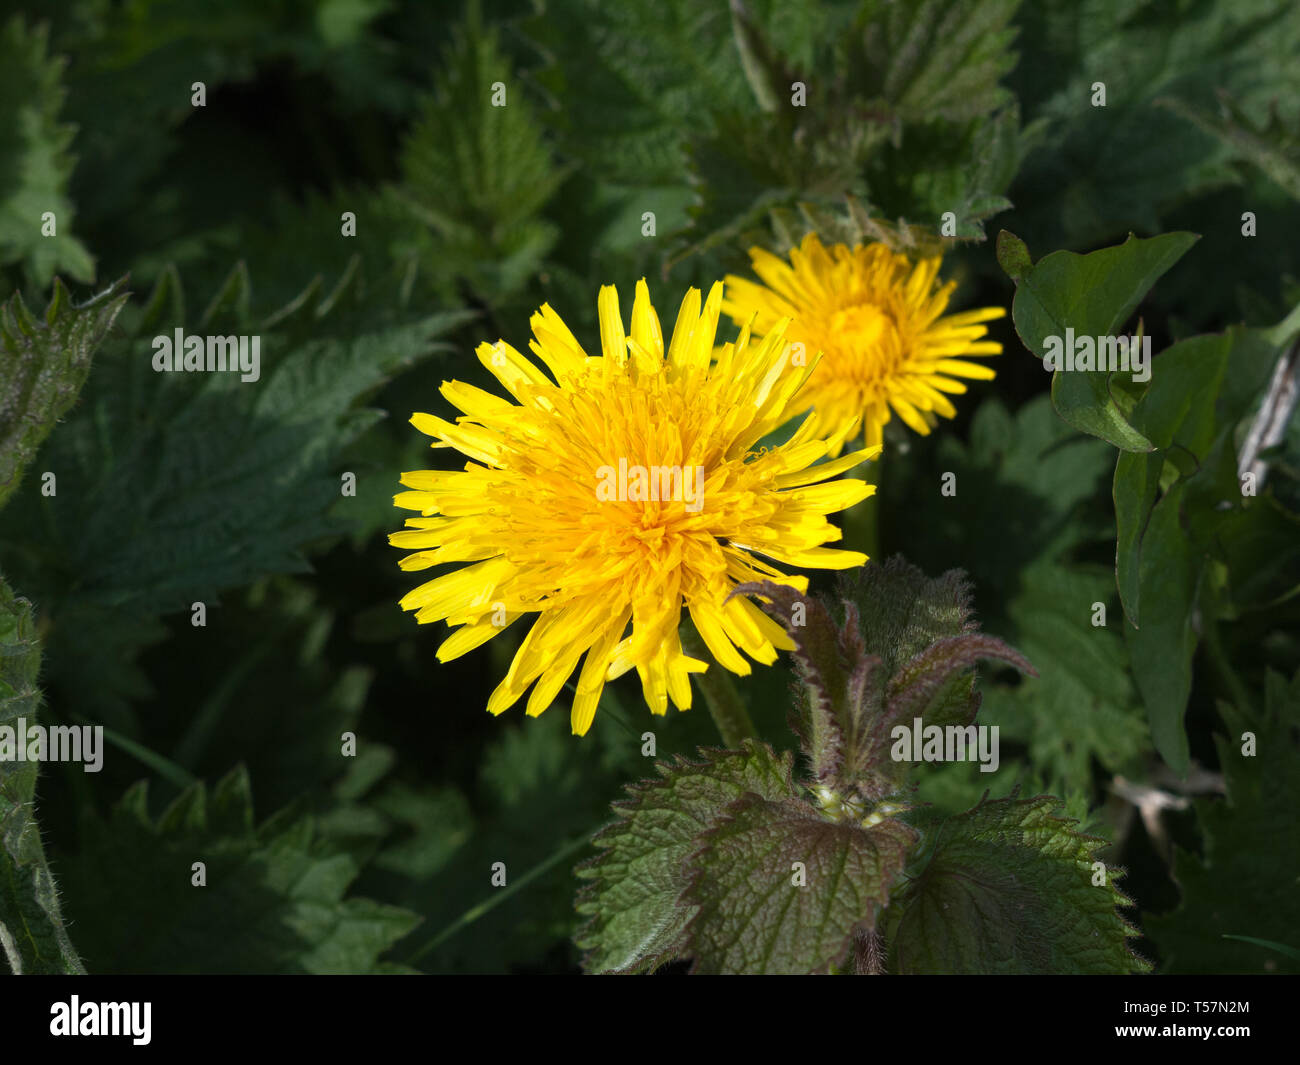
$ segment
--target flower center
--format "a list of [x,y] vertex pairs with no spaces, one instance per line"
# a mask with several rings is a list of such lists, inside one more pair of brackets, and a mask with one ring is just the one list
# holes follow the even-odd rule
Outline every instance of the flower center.
[[895,320],[888,313],[873,303],[860,303],[841,308],[832,314],[826,339],[824,365],[828,365],[830,376],[847,380],[869,392],[902,369],[903,349]]

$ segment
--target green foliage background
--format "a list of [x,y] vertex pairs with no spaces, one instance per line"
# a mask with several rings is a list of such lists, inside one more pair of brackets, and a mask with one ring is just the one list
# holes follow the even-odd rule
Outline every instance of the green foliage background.
[[[0,922],[30,903],[57,934],[22,948],[30,967],[103,972],[576,971],[574,866],[626,783],[651,774],[641,734],[653,729],[661,758],[717,741],[704,710],[651,720],[630,679],[611,686],[591,734],[576,740],[559,705],[537,720],[482,712],[519,634],[440,667],[436,640],[395,605],[409,584],[386,541],[398,471],[452,463],[405,423],[413,409],[442,411],[437,384],[452,377],[491,387],[471,351],[480,340],[526,341],[529,314],[549,301],[582,339],[594,337],[597,286],[647,277],[663,316],[687,288],[747,269],[746,247],[847,220],[846,207],[932,229],[952,210],[960,239],[945,264],[965,306],[1013,305],[989,238],[1005,227],[1041,258],[1184,229],[1201,237],[1141,298],[1140,317],[1158,352],[1192,333],[1275,326],[1300,300],[1300,8],[1286,0],[979,0],[751,2],[547,0],[48,0],[0,20],[0,292],[9,298],[0,364],[0,722],[39,710],[44,723],[102,724],[111,740],[101,774],[62,764],[0,776]],[[957,421],[928,438],[894,438],[882,468],[877,557],[901,550],[927,573],[966,569],[983,626],[1027,655],[1040,678],[986,673],[981,722],[1002,726],[1003,753],[992,796],[1050,791],[1112,845],[1105,860],[1126,866],[1137,950],[1166,972],[1294,971],[1297,956],[1232,935],[1300,948],[1300,688],[1300,421],[1271,454],[1264,516],[1216,540],[1202,585],[1219,591],[1186,621],[1198,634],[1184,664],[1187,759],[1227,783],[1164,813],[1154,837],[1125,796],[1125,785],[1181,790],[1153,741],[1143,688],[1164,657],[1133,651],[1116,582],[1115,448],[1058,417],[1019,310],[992,330],[1005,347],[995,383],[973,387]],[[150,339],[173,331],[262,335],[262,380],[152,373]],[[1220,375],[1237,424],[1260,400],[1261,333],[1236,335]],[[739,683],[765,739],[788,749],[786,663]],[[989,778],[961,764],[923,769],[923,797],[950,813],[975,805]],[[22,378],[31,358],[59,360],[58,382]],[[1245,730],[1259,737],[1255,764],[1235,757]],[[190,863],[203,860],[213,887],[189,889]],[[806,83],[807,107],[787,106],[792,82]],[[343,731],[359,736],[356,759],[339,756]],[[944,471],[958,473],[958,497],[939,494]],[[1091,625],[1092,603],[1107,603],[1109,626]],[[1242,238],[1242,212],[1255,212],[1259,235]],[[507,865],[509,887],[490,886],[494,862]],[[192,603],[206,603],[207,627],[191,626]],[[356,497],[339,495],[344,472],[357,474]],[[57,496],[41,494],[43,471],[57,473]],[[342,213],[356,214],[356,237],[341,237]],[[41,236],[43,212],[56,214],[57,236]],[[72,307],[130,273],[88,309]],[[1161,429],[1151,409],[1132,424]],[[499,81],[509,106],[488,106]]]

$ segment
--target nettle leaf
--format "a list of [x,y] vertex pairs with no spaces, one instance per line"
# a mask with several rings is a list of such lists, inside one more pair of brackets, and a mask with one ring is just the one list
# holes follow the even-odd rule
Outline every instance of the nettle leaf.
[[[1042,393],[1011,414],[998,398],[987,399],[974,413],[968,443],[948,433],[934,447],[899,455],[886,467],[881,496],[910,491],[916,484],[938,484],[943,473],[953,473],[959,491],[938,510],[903,509],[886,517],[885,540],[909,545],[913,558],[924,565],[944,565],[956,541],[965,544],[965,559],[979,593],[981,623],[1020,651],[1036,668],[1039,676],[1010,685],[996,675],[983,681],[979,721],[1000,726],[1004,760],[1010,740],[1027,747],[1027,761],[1042,773],[1040,789],[1054,791],[1091,782],[1093,758],[1112,771],[1129,771],[1129,761],[1150,747],[1141,703],[1128,674],[1126,647],[1118,625],[1093,626],[1095,602],[1114,610],[1113,572],[1073,560],[1103,552],[1113,533],[1097,500],[1114,465],[1115,451],[1104,441],[1076,432],[1052,411],[1050,397]],[[977,790],[958,806],[963,810],[978,798]]]
[[969,610],[969,590],[963,574],[955,570],[933,581],[898,557],[840,583],[845,621],[837,626],[824,602],[807,600],[788,587],[765,582],[738,586],[732,594],[755,594],[770,603],[769,612],[784,625],[796,646],[795,665],[802,684],[795,724],[812,764],[815,780],[841,799],[850,793],[867,803],[897,791],[908,766],[888,756],[893,726],[920,718],[926,727],[966,726],[974,719],[979,706],[970,669],[983,659],[998,659],[1036,676],[1028,661],[997,638],[977,632]]
[[[559,234],[554,224],[537,217],[566,174],[554,164],[537,119],[497,42],[496,32],[470,24],[453,37],[436,85],[402,148],[402,181],[398,193],[419,220],[430,226],[438,238],[431,256],[431,270],[446,269],[449,259],[483,296],[494,299],[530,281]],[[498,84],[505,104],[493,105]]]
[[867,770],[865,729],[879,715],[885,677],[880,676],[881,659],[866,654],[862,643],[856,605],[848,604],[844,627],[837,626],[824,602],[802,596],[792,588],[769,582],[738,584],[732,595],[756,595],[772,604],[768,611],[784,626],[795,642],[794,660],[801,682],[799,710],[791,719],[809,757],[815,781],[828,785],[839,776],[856,777]]
[[1287,123],[1278,112],[1276,98],[1270,102],[1267,120],[1262,122],[1251,119],[1227,91],[1219,90],[1218,96],[1222,117],[1175,97],[1155,101],[1195,123],[1201,129],[1214,135],[1239,158],[1256,166],[1295,199],[1300,200],[1300,131],[1293,122]]
[[597,834],[593,841],[603,853],[578,868],[577,876],[593,881],[579,895],[577,911],[591,918],[574,939],[587,952],[583,966],[590,972],[636,972],[653,968],[682,954],[686,943],[686,930],[696,906],[679,900],[689,881],[683,865],[698,848],[699,838],[733,802],[747,795],[759,801],[792,799],[798,794],[792,780],[792,760],[789,754],[778,755],[765,745],[748,740],[742,753],[702,749],[704,761],[696,763],[679,757],[672,763],[655,763],[661,778],[630,786],[631,798],[614,804],[620,819]]
[[[38,762],[13,760],[12,750],[0,763],[0,951],[13,974],[56,973],[81,973],[85,971],[64,927],[57,889],[47,863],[34,809]],[[30,602],[16,596],[0,576],[0,729],[15,730],[21,718],[29,729],[37,725],[37,713],[41,699],[36,683],[40,665],[41,649]]]
[[[567,154],[618,182],[662,187],[681,185],[685,142],[716,111],[746,106],[750,96],[726,6],[697,4],[692,0],[645,0],[613,5],[594,0],[578,0],[550,7],[521,23],[522,30],[548,60],[534,78],[556,101],[545,116]],[[816,22],[810,12],[784,4],[786,20]],[[580,110],[560,101],[582,100]]]
[[[246,318],[246,276],[237,268],[201,316],[177,321],[170,313],[184,309],[183,295],[167,273],[141,311],[123,317],[128,335],[104,343],[78,409],[46,448],[48,468],[58,472],[58,495],[46,500],[28,485],[20,489],[27,505],[8,508],[0,522],[0,557],[55,621],[47,649],[54,677],[72,688],[72,700],[90,715],[120,711],[122,700],[141,683],[124,673],[140,644],[123,636],[150,637],[159,614],[214,601],[222,592],[266,575],[306,570],[305,548],[350,528],[340,497],[340,461],[346,447],[384,415],[360,404],[388,379],[444,347],[436,338],[468,320],[468,312],[434,314],[388,326],[370,324],[335,336],[328,328],[331,295],[304,293],[297,306],[277,312],[278,324],[269,330]],[[245,382],[239,373],[154,372],[154,334],[171,339],[178,328],[189,334],[256,335],[260,345],[260,378]],[[83,655],[101,639],[115,652],[98,660],[118,677],[82,670]],[[301,314],[315,327],[305,338]]]
[[[1127,321],[1152,285],[1199,239],[1195,234],[1176,232],[1144,240],[1131,235],[1124,244],[1083,255],[1059,250],[1038,261],[1026,274],[1019,264],[1012,314],[1017,333],[1027,348],[1040,358],[1047,356],[1047,338],[1056,338],[1063,350],[1068,327],[1075,337],[1110,337]],[[1132,376],[1103,370],[1058,372],[1053,375],[1052,396],[1055,409],[1068,424],[1128,451],[1150,451],[1155,446],[1130,421],[1127,398],[1119,391],[1119,382]]]
[[[48,56],[48,24],[27,30],[21,16],[15,15],[0,27],[0,129],[4,129],[6,140],[3,162],[0,166],[0,266],[19,262],[34,285],[43,289],[58,270],[84,283],[94,278],[94,262],[82,243],[72,236],[74,209],[66,188],[74,165],[69,151],[75,128],[59,121],[64,95],[61,79],[64,61]],[[54,216],[54,233],[43,232],[47,212]]]
[[1271,952],[1245,937],[1295,945],[1300,922],[1300,887],[1295,860],[1300,847],[1295,811],[1300,808],[1300,672],[1290,679],[1271,671],[1266,674],[1263,710],[1219,705],[1226,729],[1216,742],[1227,791],[1224,799],[1198,799],[1193,803],[1204,838],[1203,852],[1198,856],[1180,847],[1176,852],[1173,874],[1182,892],[1182,903],[1170,914],[1144,917],[1146,932],[1161,951],[1164,971],[1179,973],[1222,973],[1300,972],[1296,956]]
[[869,827],[829,821],[805,802],[746,795],[730,805],[720,823],[703,834],[700,849],[689,861],[693,877],[684,898],[700,908],[688,930],[687,953],[693,956],[695,973],[795,974],[826,973],[844,963],[856,935],[874,930],[878,911],[888,903],[892,884],[901,874],[916,831],[897,819],[888,817]]
[[84,304],[74,304],[66,287],[56,278],[50,303],[41,319],[33,317],[17,292],[0,310],[0,507],[16,489],[23,472],[58,419],[70,411],[89,373],[92,357],[129,297],[123,290],[125,277]]
[[980,721],[1000,726],[1004,751],[1009,741],[1026,745],[1028,763],[1040,773],[1044,786],[1056,790],[1090,789],[1095,762],[1112,772],[1136,772],[1151,743],[1140,702],[1131,677],[1128,650],[1117,625],[1093,625],[1096,603],[1113,610],[1110,574],[1101,566],[1066,565],[1053,560],[1037,560],[1023,568],[1014,594],[1005,605],[1011,638],[1038,669],[1037,675],[1016,685],[985,683]]
[[[362,868],[356,857],[323,838],[310,818],[286,808],[259,827],[255,826],[249,778],[243,768],[232,771],[209,793],[201,782],[184,791],[156,820],[148,813],[147,786],[142,782],[126,793],[105,823],[88,823],[83,850],[69,865],[65,885],[66,905],[83,938],[90,970],[105,973],[365,973],[389,971],[379,957],[420,922],[417,916],[405,910],[346,895]],[[192,886],[194,862],[205,864],[206,887]]]
[[903,912],[890,942],[898,973],[995,974],[1126,973],[1149,967],[1128,948],[1127,939],[1138,934],[1116,911],[1129,902],[1114,884],[1120,871],[1106,868],[1095,856],[1106,841],[1077,833],[1072,821],[1057,817],[1063,805],[1059,798],[1044,797],[988,801],[933,828],[920,868],[909,872],[910,881],[896,899]]
[[1018,31],[1010,24],[1020,0],[929,0],[907,6],[874,0],[864,5],[858,17],[863,25],[860,52],[855,50],[851,77],[853,86],[862,96],[887,99],[903,121],[922,121],[935,117],[963,120],[996,110],[1010,99],[1010,93],[998,83],[1016,64],[1016,54],[1009,48]]
[[[1200,110],[1214,108],[1216,92],[1228,89],[1255,113],[1263,113],[1273,98],[1287,98],[1294,81],[1294,56],[1300,40],[1300,14],[1288,0],[1258,0],[1230,6],[1203,2],[1172,10],[1157,4],[1127,0],[1096,0],[1083,6],[1071,0],[1040,0],[1022,10],[1021,61],[1009,81],[1021,100],[1050,123],[1051,135],[1028,161],[1013,196],[1026,218],[1024,230],[1039,233],[1053,246],[1095,246],[1132,230],[1159,231],[1162,217],[1192,198],[1234,180],[1233,151],[1162,105],[1173,99]],[[1090,106],[1097,81],[1106,85],[1105,106]],[[1039,189],[1054,189],[1053,195],[1029,195]]]
[[970,584],[960,570],[950,570],[938,578],[931,579],[899,555],[881,564],[862,568],[841,580],[840,595],[857,605],[862,624],[862,634],[867,650],[881,658],[888,676],[894,676],[902,664],[937,640],[973,630]]

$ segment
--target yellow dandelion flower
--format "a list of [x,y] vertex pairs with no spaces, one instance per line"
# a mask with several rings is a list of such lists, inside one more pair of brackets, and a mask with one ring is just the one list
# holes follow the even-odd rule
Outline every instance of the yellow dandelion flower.
[[738,325],[752,320],[754,333],[760,337],[786,317],[794,321],[786,331],[787,342],[804,344],[807,355],[823,353],[815,374],[792,405],[792,414],[815,408],[831,437],[831,455],[837,455],[844,441],[862,435],[867,447],[879,445],[892,412],[917,433],[928,436],[934,415],[952,418],[956,412],[947,396],[967,391],[960,378],[991,380],[996,372],[967,358],[1001,353],[1000,343],[982,340],[988,330],[982,323],[1004,316],[1005,308],[991,307],[943,316],[956,282],[939,283],[940,256],[928,256],[915,261],[881,243],[825,248],[815,233],[808,233],[800,248],[791,250],[789,263],[760,247],[749,250],[753,268],[762,284],[729,274],[723,309]]
[[872,456],[866,451],[814,465],[829,452],[814,414],[780,448],[754,450],[758,440],[790,419],[789,401],[804,383],[811,367],[790,364],[779,321],[759,343],[744,328],[737,340],[713,352],[724,287],[716,283],[702,307],[699,290],[688,290],[667,346],[644,280],[639,282],[627,332],[614,286],[601,288],[598,303],[602,355],[589,356],[549,305],[532,316],[530,350],[550,373],[503,341],[478,346],[477,355],[515,402],[458,381],[444,382],[441,394],[463,414],[453,422],[419,412],[410,421],[440,447],[452,447],[470,458],[462,470],[404,472],[395,505],[417,512],[389,542],[414,552],[400,561],[405,570],[468,562],[414,589],[400,601],[422,623],[445,621],[455,630],[437,650],[444,663],[486,642],[523,615],[538,615],[486,708],[499,715],[533,685],[526,712],[534,717],[550,705],[583,659],[570,718],[574,734],[590,728],[604,684],[636,667],[649,709],[663,715],[669,698],[682,710],[691,705],[690,673],[704,671],[707,663],[683,654],[678,631],[684,606],[717,663],[740,675],[751,671],[738,649],[764,664],[792,645],[785,634],[751,599],[728,595],[742,581],[773,580],[806,592],[807,578],[783,574],[774,564],[839,569],[863,564],[865,554],[825,547],[842,535],[825,515],[854,505],[875,490],[860,480],[829,480]]

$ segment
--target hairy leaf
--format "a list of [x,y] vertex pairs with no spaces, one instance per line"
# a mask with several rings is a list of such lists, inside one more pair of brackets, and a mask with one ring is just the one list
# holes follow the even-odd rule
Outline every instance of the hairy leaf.
[[[49,868],[34,811],[38,762],[8,760],[18,753],[11,750],[0,763],[0,951],[13,974],[85,972],[64,928],[58,892]],[[16,597],[0,576],[0,729],[17,731],[20,718],[29,729],[36,726],[41,693],[35,685],[42,655],[29,601]]]
[[827,820],[806,803],[748,794],[731,804],[721,822],[703,835],[700,850],[688,861],[693,875],[686,898],[700,909],[690,925],[687,952],[695,958],[694,971],[702,973],[791,974],[826,973],[844,963],[855,935],[874,930],[878,911],[888,904],[893,883],[901,873],[915,835],[913,828],[890,816],[869,827]]
[[52,298],[41,320],[31,316],[18,292],[0,309],[0,507],[10,497],[39,447],[56,422],[71,409],[89,373],[92,356],[111,327],[129,296],[123,292],[124,278],[85,303],[74,305],[66,287],[56,278]]
[[1077,833],[1070,822],[1059,817],[1061,800],[1045,797],[989,801],[932,828],[933,838],[922,844],[927,856],[899,899],[904,911],[891,945],[899,973],[995,974],[1122,973],[1142,970],[1146,965],[1127,947],[1127,939],[1137,934],[1116,911],[1128,902],[1114,884],[1119,872],[1097,861],[1096,853],[1105,841]]
[[694,904],[678,900],[688,882],[682,865],[698,847],[700,834],[714,824],[728,804],[747,795],[776,801],[795,795],[790,755],[778,756],[767,746],[750,742],[743,753],[702,750],[704,762],[655,763],[661,778],[630,787],[631,798],[615,804],[620,819],[597,834],[594,841],[602,853],[578,869],[578,876],[592,881],[580,893],[577,910],[591,918],[574,939],[587,951],[584,967],[593,972],[630,972],[652,968],[682,953],[685,930],[695,911]]

